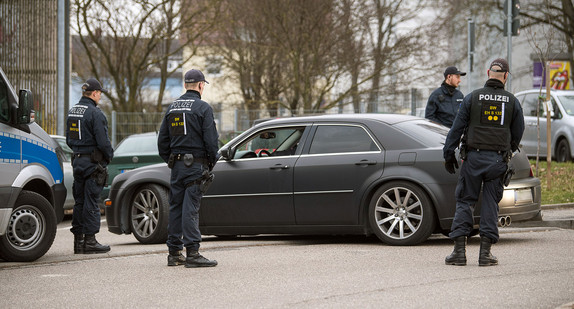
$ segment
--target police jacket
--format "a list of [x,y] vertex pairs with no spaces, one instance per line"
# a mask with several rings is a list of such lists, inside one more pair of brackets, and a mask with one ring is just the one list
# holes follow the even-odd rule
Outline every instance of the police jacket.
[[454,156],[455,148],[459,147],[461,137],[465,132],[465,139],[470,148],[505,151],[506,150],[517,150],[525,128],[522,108],[518,100],[511,93],[504,90],[504,84],[496,79],[489,79],[486,83],[484,88],[478,89],[465,97],[460,109],[448,134],[443,150],[443,155],[446,161]]
[[210,105],[202,100],[199,92],[193,90],[189,90],[170,105],[167,110],[161,125],[158,137],[158,146],[159,154],[165,162],[168,162],[170,154],[193,154],[194,158],[202,158],[207,159],[209,163],[213,165],[217,161],[218,142],[218,134],[214,120],[213,111]]
[[113,149],[108,134],[108,123],[104,114],[91,98],[83,96],[78,103],[70,108],[68,115],[66,126],[66,142],[75,153],[84,154],[91,154],[97,147],[104,156],[104,160],[108,162],[113,158]]
[[[448,127],[451,127],[464,97],[461,91],[443,82],[441,86],[430,94],[425,111],[425,118],[444,125]],[[449,92],[449,87],[451,88]]]

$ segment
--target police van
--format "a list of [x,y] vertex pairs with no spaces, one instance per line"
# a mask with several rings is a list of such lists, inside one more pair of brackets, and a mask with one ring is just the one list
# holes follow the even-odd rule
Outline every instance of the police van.
[[63,217],[63,206],[66,196],[66,190],[63,179],[63,163],[65,155],[59,146],[34,120],[32,93],[28,90],[20,90],[18,97],[0,66],[0,231],[0,259],[6,261],[33,261],[43,256],[50,248],[55,238],[57,224]]

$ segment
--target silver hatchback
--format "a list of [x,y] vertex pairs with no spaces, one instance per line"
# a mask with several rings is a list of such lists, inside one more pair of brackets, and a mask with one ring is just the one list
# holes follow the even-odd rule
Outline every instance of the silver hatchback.
[[[574,115],[574,91],[562,90],[551,90],[551,154],[552,158],[559,162],[566,162],[571,161],[574,157]],[[546,157],[547,151],[547,121],[545,109],[543,102],[540,98],[545,96],[546,91],[534,89],[520,92],[515,95],[522,105],[525,121],[525,131],[522,140],[523,149],[529,157],[535,157],[538,152],[540,157]],[[540,143],[538,143],[538,136],[540,136]]]

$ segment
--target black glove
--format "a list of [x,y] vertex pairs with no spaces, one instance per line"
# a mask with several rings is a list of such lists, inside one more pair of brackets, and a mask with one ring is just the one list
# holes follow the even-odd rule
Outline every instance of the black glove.
[[454,174],[456,169],[458,169],[458,162],[454,156],[451,157],[445,160],[445,168],[450,174]]

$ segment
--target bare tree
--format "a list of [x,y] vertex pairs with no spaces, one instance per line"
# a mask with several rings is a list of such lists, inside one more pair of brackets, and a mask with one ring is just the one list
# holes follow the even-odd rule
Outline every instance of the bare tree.
[[302,112],[320,112],[338,105],[350,103],[357,113],[364,94],[378,94],[385,80],[392,79],[410,81],[401,74],[413,68],[412,64],[424,55],[429,56],[433,47],[422,39],[423,28],[414,26],[407,31],[400,27],[414,20],[428,1],[400,1],[318,0],[314,1],[296,0],[265,1],[261,0],[236,0],[226,2],[221,26],[212,43],[225,57],[226,65],[237,74],[246,109],[259,109],[264,106],[273,112],[278,104],[287,108],[294,114]]
[[[73,59],[73,66],[82,78],[92,76],[109,83],[114,92],[107,95],[113,110],[124,112],[142,111],[146,109],[160,111],[167,79],[189,59],[194,55],[195,47],[201,42],[203,33],[212,27],[217,13],[219,1],[186,0],[74,0],[72,8],[74,19],[73,28],[79,35],[79,41],[85,53]],[[159,72],[161,82],[159,96],[152,101],[144,99],[141,91],[145,84],[146,79],[155,74],[154,70]],[[180,54],[184,47],[191,47],[191,53],[176,66],[168,69],[168,60],[175,55]],[[180,29],[193,29],[182,33]],[[149,104],[144,106],[144,101]]]

